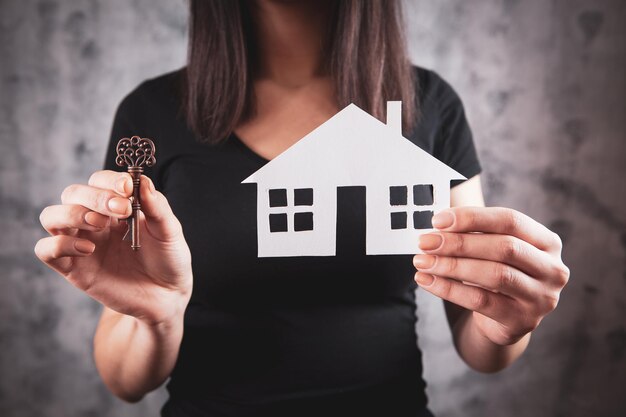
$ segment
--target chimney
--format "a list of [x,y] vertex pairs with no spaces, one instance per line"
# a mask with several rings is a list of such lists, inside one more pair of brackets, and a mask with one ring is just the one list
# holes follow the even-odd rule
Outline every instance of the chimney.
[[393,132],[395,134],[402,136],[402,120],[401,101],[387,101],[387,125]]

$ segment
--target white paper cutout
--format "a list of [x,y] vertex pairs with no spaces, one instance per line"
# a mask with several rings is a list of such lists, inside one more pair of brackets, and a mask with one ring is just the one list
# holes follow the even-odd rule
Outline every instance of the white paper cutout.
[[[437,212],[450,206],[450,181],[467,179],[401,135],[401,102],[387,102],[387,124],[383,123],[354,104],[350,104],[243,181],[257,184],[257,228],[259,257],[334,256],[336,252],[337,186],[366,186],[366,255],[422,253],[418,247],[418,236],[434,229],[414,229],[412,213],[428,211]],[[432,185],[434,202],[429,205],[414,205],[413,185]],[[407,205],[391,205],[390,186],[407,186]],[[296,205],[295,189],[313,189],[312,205]],[[401,224],[402,215],[391,215],[395,213],[406,212],[406,228],[392,229],[392,217]],[[294,230],[294,224],[309,229],[310,214],[295,213],[312,213],[313,230]],[[297,191],[300,199],[307,197],[307,192]],[[270,206],[270,190],[286,190],[272,192],[273,207]],[[270,220],[275,231],[270,231]]]

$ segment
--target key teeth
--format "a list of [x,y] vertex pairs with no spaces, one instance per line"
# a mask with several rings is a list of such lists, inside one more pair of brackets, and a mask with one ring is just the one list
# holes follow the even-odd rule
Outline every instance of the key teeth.
[[125,233],[122,239],[122,241],[131,241],[131,226],[129,221],[128,220],[128,219],[123,220],[127,223],[127,228]]

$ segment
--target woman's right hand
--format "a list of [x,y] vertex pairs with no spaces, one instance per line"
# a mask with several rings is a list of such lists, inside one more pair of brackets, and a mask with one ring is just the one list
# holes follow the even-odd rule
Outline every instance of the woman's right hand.
[[142,175],[140,188],[142,213],[139,221],[141,249],[135,252],[131,249],[130,242],[121,240],[128,227],[121,219],[127,218],[131,213],[132,180],[130,174],[111,171],[97,171],[90,177],[88,185],[74,184],[67,187],[61,195],[62,204],[45,207],[40,216],[41,223],[51,236],[40,239],[35,246],[35,252],[38,258],[65,277],[68,281],[104,305],[122,314],[132,316],[149,324],[154,325],[182,316],[191,295],[192,287],[191,255],[183,234],[181,224],[173,213],[164,195],[157,191],[149,178]]

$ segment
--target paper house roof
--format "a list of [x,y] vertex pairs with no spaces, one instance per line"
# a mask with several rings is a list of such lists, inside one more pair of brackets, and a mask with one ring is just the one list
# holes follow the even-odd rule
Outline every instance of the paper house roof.
[[402,136],[401,131],[400,102],[388,102],[388,124],[383,123],[354,104],[350,104],[243,181],[243,183],[259,183],[284,187],[294,187],[331,185],[338,186],[365,186],[383,181],[390,184],[410,184],[429,183],[434,179],[461,180],[465,177]]

